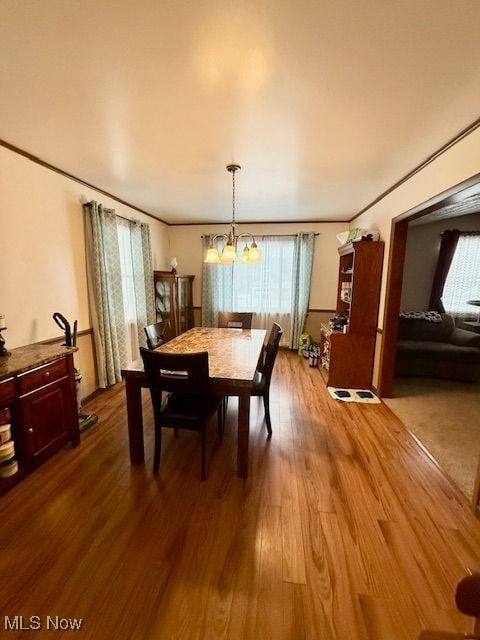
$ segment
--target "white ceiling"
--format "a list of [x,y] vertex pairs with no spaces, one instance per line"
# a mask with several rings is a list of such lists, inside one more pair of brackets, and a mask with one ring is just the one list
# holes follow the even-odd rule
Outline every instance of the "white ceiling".
[[228,221],[231,213],[231,178],[224,166],[232,161],[243,165],[237,179],[238,218],[242,221],[295,220],[347,220],[478,117],[480,101],[480,0],[234,0],[0,0],[0,138],[170,222]]

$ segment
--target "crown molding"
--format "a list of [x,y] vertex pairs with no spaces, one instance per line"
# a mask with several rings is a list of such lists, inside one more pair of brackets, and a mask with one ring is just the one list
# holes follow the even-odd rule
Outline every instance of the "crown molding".
[[418,173],[463,139],[480,127],[480,118],[478,118],[452,138],[441,147],[399,180],[362,209],[349,220],[350,223],[375,205],[396,189]]
[[149,212],[118,197],[111,193],[76,176],[67,172],[60,168],[55,166],[28,152],[0,138],[0,145],[19,155],[20,155],[37,164],[67,178],[94,190],[110,198],[115,201],[141,213],[155,220],[167,225],[168,223]]

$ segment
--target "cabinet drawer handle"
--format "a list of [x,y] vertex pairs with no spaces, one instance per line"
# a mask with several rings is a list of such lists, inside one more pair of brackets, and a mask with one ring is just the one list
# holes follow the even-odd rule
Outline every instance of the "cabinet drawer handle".
[[27,429],[28,433],[33,433],[33,427],[32,429],[31,427]]
[[45,376],[47,379],[50,375],[50,372],[48,371],[46,373],[45,371]]

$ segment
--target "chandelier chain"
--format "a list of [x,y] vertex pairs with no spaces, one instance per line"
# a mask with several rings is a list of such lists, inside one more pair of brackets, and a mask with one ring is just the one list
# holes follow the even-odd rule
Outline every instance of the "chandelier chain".
[[233,170],[232,173],[232,220],[234,226],[235,224],[235,170]]
[[[261,256],[253,234],[246,232],[241,233],[237,236],[235,229],[237,225],[235,218],[236,210],[236,193],[235,172],[241,169],[240,165],[236,164],[230,164],[226,166],[227,171],[232,172],[232,221],[230,227],[229,233],[216,234],[211,236],[210,243],[204,262],[212,264],[227,263],[231,263],[237,260],[237,243],[240,238],[245,239],[245,244],[240,261],[245,262],[255,263],[259,261]],[[220,256],[217,248],[215,245],[216,240],[221,237],[224,238],[225,243]],[[250,247],[246,238],[251,238],[251,242]]]

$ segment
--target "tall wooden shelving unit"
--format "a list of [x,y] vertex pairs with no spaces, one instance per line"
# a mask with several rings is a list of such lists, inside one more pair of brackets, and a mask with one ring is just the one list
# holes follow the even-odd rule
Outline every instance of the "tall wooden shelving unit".
[[348,314],[349,322],[345,332],[333,331],[326,325],[322,325],[321,344],[323,373],[329,386],[344,388],[371,388],[382,270],[384,246],[383,242],[358,241],[340,247],[338,251],[340,256],[337,295],[336,314]]

